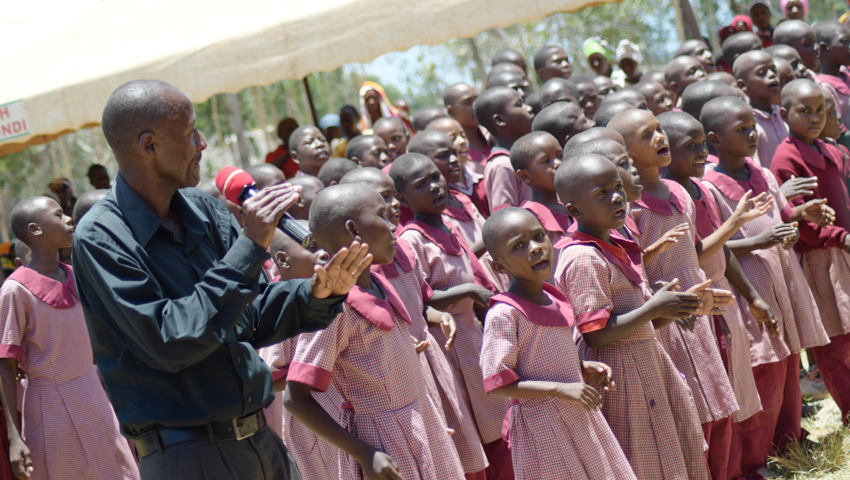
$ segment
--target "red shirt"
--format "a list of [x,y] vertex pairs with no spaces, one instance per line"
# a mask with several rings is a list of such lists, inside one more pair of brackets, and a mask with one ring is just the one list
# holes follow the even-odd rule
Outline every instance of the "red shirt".
[[276,149],[268,153],[265,159],[265,163],[270,163],[275,165],[279,165],[284,174],[287,179],[292,178],[300,169],[299,164],[292,160],[288,150],[288,149],[281,145]]

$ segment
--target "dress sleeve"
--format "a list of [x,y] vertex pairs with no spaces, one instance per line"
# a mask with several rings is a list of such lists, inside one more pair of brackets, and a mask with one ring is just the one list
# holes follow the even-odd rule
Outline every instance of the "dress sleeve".
[[613,293],[611,285],[613,279],[610,265],[600,257],[593,247],[576,246],[563,249],[560,255],[563,259],[566,251],[568,256],[564,259],[565,267],[556,280],[559,288],[569,301],[573,308],[575,316],[577,330],[582,333],[588,333],[605,328],[613,310]]
[[348,347],[350,336],[356,334],[357,314],[349,308],[345,308],[333,323],[325,329],[316,332],[299,335],[293,358],[287,376],[287,381],[293,381],[307,385],[318,391],[326,391],[330,384],[333,370],[339,356]]
[[18,282],[13,280],[6,280],[0,289],[0,358],[13,358],[19,362],[23,361],[23,353],[22,344],[27,331],[27,314],[28,308],[26,299],[31,296],[30,292]]
[[517,206],[519,202],[519,193],[517,187],[516,174],[510,166],[499,160],[502,156],[490,160],[485,167],[484,178],[489,208],[493,212],[506,205]]
[[516,368],[518,347],[517,343],[516,320],[515,316],[519,314],[514,307],[503,303],[497,303],[488,310],[484,325],[483,342],[480,360],[485,391],[488,392],[513,383],[520,379],[514,368]]

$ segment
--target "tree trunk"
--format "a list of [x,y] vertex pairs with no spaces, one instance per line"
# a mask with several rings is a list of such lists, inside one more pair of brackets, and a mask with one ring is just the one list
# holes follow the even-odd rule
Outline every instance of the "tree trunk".
[[240,163],[243,169],[250,164],[249,150],[247,140],[244,133],[244,127],[241,108],[238,96],[235,94],[223,94],[228,111],[231,128],[236,136]]
[[701,39],[702,37],[694,12],[689,0],[672,0],[674,9],[676,16],[676,23],[679,39],[681,43],[688,39]]
[[250,92],[254,105],[254,109],[256,113],[258,126],[261,128],[264,145],[266,151],[270,151],[273,149],[271,139],[269,138],[268,123],[268,119],[265,107],[264,99],[261,87],[255,86],[250,88]]
[[475,77],[478,83],[483,84],[486,77],[486,69],[485,64],[481,56],[476,42],[474,38],[466,38],[465,40],[469,46],[472,58],[474,62],[474,67]]

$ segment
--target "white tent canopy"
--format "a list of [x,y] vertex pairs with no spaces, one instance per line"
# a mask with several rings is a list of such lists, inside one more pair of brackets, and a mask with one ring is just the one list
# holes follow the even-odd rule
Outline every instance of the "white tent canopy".
[[285,78],[297,79],[313,72],[331,70],[348,62],[367,62],[386,52],[404,50],[419,44],[439,44],[453,38],[473,36],[487,29],[538,19],[555,12],[570,11],[611,0],[285,0],[32,0],[5,3],[0,14],[0,39],[3,73],[0,77],[0,157],[73,131],[99,124],[105,99],[118,85],[137,78],[158,78],[176,85],[198,103],[217,93],[237,92],[248,86],[269,84]]

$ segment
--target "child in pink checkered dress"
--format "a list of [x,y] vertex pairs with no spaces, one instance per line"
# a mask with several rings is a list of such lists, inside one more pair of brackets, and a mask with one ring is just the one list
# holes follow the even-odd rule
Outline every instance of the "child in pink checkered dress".
[[[324,330],[300,337],[288,373],[284,403],[295,418],[340,449],[339,479],[354,480],[378,476],[419,480],[464,479],[464,472],[446,425],[435,404],[425,390],[425,380],[410,334],[410,315],[395,289],[383,276],[373,274],[367,269],[357,277],[357,283],[349,293],[342,311],[333,323]],[[392,263],[395,250],[394,226],[385,217],[386,206],[380,195],[357,184],[331,186],[319,192],[311,207],[310,228],[318,245],[329,251],[336,251],[338,243],[355,238],[367,243],[371,252],[363,261],[384,264]],[[325,390],[331,381],[344,400],[338,419],[332,419],[311,396],[312,389]],[[361,265],[339,265],[343,271],[356,272]]]
[[556,172],[556,188],[570,215],[577,223],[577,230],[558,243],[561,251],[555,276],[558,288],[572,305],[577,329],[582,335],[578,343],[581,359],[602,361],[612,368],[616,390],[602,393],[602,411],[638,478],[707,478],[704,444],[699,418],[687,385],[656,338],[655,329],[664,328],[676,319],[690,317],[700,308],[699,296],[690,292],[674,292],[678,280],[664,284],[654,295],[649,291],[641,263],[641,251],[635,242],[611,235],[611,230],[622,227],[628,211],[623,185],[615,164],[596,153],[569,158]]
[[632,479],[636,478],[624,454],[599,409],[604,393],[613,388],[611,367],[600,362],[580,361],[573,337],[574,316],[571,306],[557,289],[546,283],[554,267],[554,254],[547,232],[534,214],[522,208],[506,207],[493,214],[484,226],[485,242],[494,259],[494,267],[511,275],[512,281],[508,291],[494,296],[486,318],[481,363],[486,390],[491,393],[511,397],[510,424],[511,451],[516,478],[529,480],[574,478],[597,479]]

